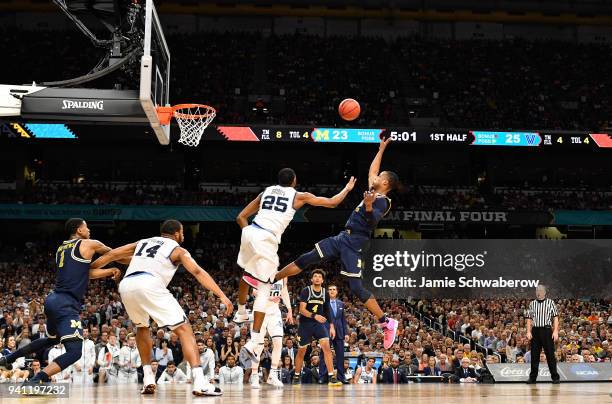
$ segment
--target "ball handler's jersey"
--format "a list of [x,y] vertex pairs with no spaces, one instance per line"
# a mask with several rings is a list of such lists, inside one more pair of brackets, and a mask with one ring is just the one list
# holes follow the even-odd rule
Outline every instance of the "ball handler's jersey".
[[170,256],[175,248],[179,246],[175,240],[165,237],[153,237],[138,241],[133,257],[126,272],[126,276],[132,273],[141,271],[150,273],[158,278],[167,286],[172,279],[178,267],[170,260]]
[[266,188],[261,195],[259,210],[253,221],[254,224],[272,233],[280,244],[282,235],[294,216],[296,211],[293,206],[295,197],[298,191],[291,187],[284,187],[279,185],[275,185]]

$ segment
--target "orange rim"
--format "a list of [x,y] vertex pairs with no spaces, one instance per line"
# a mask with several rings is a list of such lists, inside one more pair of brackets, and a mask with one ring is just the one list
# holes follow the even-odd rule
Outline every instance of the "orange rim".
[[[210,117],[212,115],[216,114],[216,110],[214,108],[204,104],[178,104],[172,107],[171,107],[174,112],[175,117],[182,119],[198,119]],[[204,113],[196,114],[187,114],[178,111],[185,109],[192,109],[194,108],[199,108],[204,110]]]
[[160,106],[156,108],[156,109],[158,117],[159,120],[161,125],[169,125],[171,121],[174,111],[173,107],[164,107]]

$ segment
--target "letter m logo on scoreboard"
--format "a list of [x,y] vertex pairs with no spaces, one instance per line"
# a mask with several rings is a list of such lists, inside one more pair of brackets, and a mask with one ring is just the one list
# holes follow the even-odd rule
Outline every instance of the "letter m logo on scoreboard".
[[329,141],[329,131],[328,129],[320,130],[322,129],[317,129],[315,128],[313,132],[313,140],[316,141]]

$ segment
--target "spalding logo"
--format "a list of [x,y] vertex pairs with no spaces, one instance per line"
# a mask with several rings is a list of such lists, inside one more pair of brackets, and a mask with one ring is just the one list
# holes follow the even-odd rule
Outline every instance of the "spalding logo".
[[69,109],[87,109],[100,110],[104,110],[104,101],[102,100],[93,101],[71,100],[62,100],[62,110]]

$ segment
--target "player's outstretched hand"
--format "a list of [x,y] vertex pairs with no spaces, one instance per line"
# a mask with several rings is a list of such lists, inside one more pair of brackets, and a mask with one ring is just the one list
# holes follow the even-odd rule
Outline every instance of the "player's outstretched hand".
[[391,137],[390,137],[385,138],[387,139],[381,138],[379,148],[380,151],[384,151],[389,143],[391,142]]
[[349,180],[345,186],[345,189],[350,192],[351,191],[352,191],[354,187],[356,182],[356,178],[352,176],[351,176]]
[[223,303],[226,307],[226,314],[227,316],[231,315],[234,309],[233,304],[227,297],[225,297],[221,299]]

